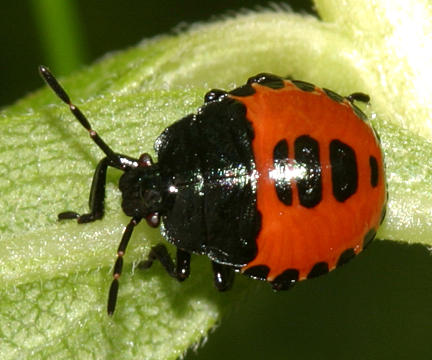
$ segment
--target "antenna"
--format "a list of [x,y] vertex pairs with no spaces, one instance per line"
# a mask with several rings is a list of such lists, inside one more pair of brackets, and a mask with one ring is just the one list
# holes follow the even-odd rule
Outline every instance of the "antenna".
[[[151,157],[147,154],[142,154],[139,159],[134,159],[128,156],[113,152],[92,127],[87,119],[77,106],[72,103],[67,93],[47,67],[40,65],[39,70],[41,76],[59,98],[69,106],[70,110],[74,116],[89,133],[90,136],[99,148],[105,153],[107,157],[101,160],[95,171],[90,194],[90,213],[81,215],[75,212],[68,211],[58,214],[58,219],[77,219],[79,223],[90,222],[102,218],[104,211],[104,205],[106,174],[107,167],[111,166],[125,171],[139,167],[148,167],[152,165]],[[126,227],[117,251],[117,259],[114,266],[113,274],[113,278],[109,292],[107,310],[108,314],[113,315],[115,308],[117,299],[119,284],[119,277],[121,276],[123,265],[123,258],[134,228],[141,220],[142,216],[134,216]],[[146,218],[150,226],[156,227],[159,223],[160,218],[158,213],[153,213]]]
[[124,169],[131,166],[129,164],[125,164],[124,160],[124,156],[114,153],[110,147],[105,143],[95,130],[93,130],[89,122],[85,116],[78,107],[73,104],[70,99],[67,93],[47,67],[43,65],[39,65],[39,71],[42,77],[47,84],[61,100],[69,106],[71,112],[74,116],[89,133],[89,134],[92,139],[97,145],[107,156],[111,160],[112,164],[110,165],[120,169]]

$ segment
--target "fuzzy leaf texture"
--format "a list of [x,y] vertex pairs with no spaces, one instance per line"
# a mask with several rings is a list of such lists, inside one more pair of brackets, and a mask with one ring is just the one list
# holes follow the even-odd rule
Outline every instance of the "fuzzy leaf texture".
[[[130,49],[107,56],[91,66],[61,81],[73,100],[89,118],[93,126],[115,151],[135,156],[152,149],[154,139],[167,125],[200,107],[203,94],[211,88],[231,88],[242,84],[250,76],[262,71],[288,75],[346,94],[361,90],[371,96],[372,104],[365,109],[380,135],[386,159],[389,197],[387,217],[377,237],[398,242],[432,245],[432,92],[430,78],[432,46],[427,36],[432,32],[430,1],[351,1],[317,0],[316,5],[322,19],[281,10],[253,12],[211,23],[195,26],[181,34],[156,38]],[[122,213],[117,185],[120,171],[110,170],[108,176],[105,218],[92,224],[77,225],[75,221],[56,222],[57,213],[68,209],[86,213],[92,174],[102,153],[91,141],[65,105],[48,89],[44,88],[1,112],[0,173],[0,243],[1,306],[0,311],[0,358],[65,359],[176,359],[190,346],[200,341],[217,321],[221,312],[244,296],[251,282],[243,281],[231,294],[220,294],[213,289],[209,264],[205,259],[193,257],[191,278],[181,285],[168,277],[159,265],[146,272],[134,271],[133,265],[145,258],[151,246],[161,240],[160,232],[141,225],[136,229],[126,255],[116,314],[112,319],[106,316],[106,301],[116,249],[128,218]]]

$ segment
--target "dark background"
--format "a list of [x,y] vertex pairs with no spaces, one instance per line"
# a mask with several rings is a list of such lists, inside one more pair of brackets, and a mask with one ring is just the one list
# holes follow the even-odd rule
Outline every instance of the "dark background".
[[[76,11],[74,24],[79,30],[81,37],[80,47],[81,51],[82,65],[89,64],[93,61],[107,52],[124,48],[136,44],[142,39],[163,33],[167,33],[181,23],[189,23],[206,20],[243,8],[253,8],[259,6],[265,6],[270,2],[261,0],[220,0],[216,1],[196,0],[166,0],[162,1],[146,0],[130,0],[126,1],[110,0],[98,1],[76,0],[72,2]],[[0,107],[10,104],[32,90],[43,86],[36,69],[39,64],[46,64],[58,75],[65,75],[77,65],[65,71],[56,68],[55,64],[49,63],[49,56],[44,34],[43,26],[35,8],[37,2],[44,2],[49,6],[51,0],[34,0],[30,1],[2,1],[0,28]],[[311,12],[312,8],[311,0],[288,0],[289,5],[296,10]]]

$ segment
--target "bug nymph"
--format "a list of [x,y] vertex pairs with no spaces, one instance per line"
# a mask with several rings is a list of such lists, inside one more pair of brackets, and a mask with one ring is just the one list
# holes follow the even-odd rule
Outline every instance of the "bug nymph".
[[195,114],[188,115],[168,126],[155,141],[156,164],[146,152],[137,159],[113,152],[91,127],[87,119],[71,101],[66,93],[46,67],[40,66],[40,74],[61,100],[68,104],[73,115],[87,130],[93,140],[105,154],[95,170],[90,195],[90,212],[83,215],[70,211],[59,214],[59,219],[76,219],[80,224],[103,218],[107,167],[113,167],[124,171],[118,184],[122,194],[122,209],[131,219],[124,232],[118,248],[108,300],[108,314],[114,314],[124,254],[134,228],[143,218],[151,228],[160,225],[163,237],[176,247],[176,261],[172,260],[165,246],[161,244],[152,247],[147,260],[140,264],[139,268],[149,268],[156,259],[170,275],[181,282],[189,276],[191,253],[205,255],[210,259],[216,288],[221,292],[232,287],[235,272],[270,283],[274,290],[287,290],[298,281],[322,275],[346,263],[365,248],[374,237],[385,216],[386,190],[383,156],[378,139],[365,114],[355,105],[354,101],[369,102],[369,95],[357,92],[345,97],[303,81],[284,79],[275,75],[263,73],[249,78],[246,84],[231,91],[211,90],[204,96],[204,103]]

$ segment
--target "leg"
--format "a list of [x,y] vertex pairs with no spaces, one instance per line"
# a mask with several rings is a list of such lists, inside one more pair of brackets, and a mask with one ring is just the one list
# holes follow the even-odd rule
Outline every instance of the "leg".
[[212,266],[214,274],[214,283],[216,287],[219,291],[224,291],[229,290],[232,286],[234,278],[234,272],[232,267],[214,262],[213,260],[212,262]]
[[141,218],[132,218],[128,225],[126,227],[117,251],[117,258],[116,262],[114,266],[113,275],[113,280],[110,287],[107,308],[108,315],[112,315],[114,312],[116,304],[119,285],[119,281],[118,280],[121,274],[123,265],[123,257],[125,253],[127,246],[132,234],[134,228],[141,220]]
[[155,260],[159,260],[159,261],[170,276],[177,279],[178,281],[182,281],[189,277],[190,271],[190,259],[191,255],[187,252],[177,248],[176,259],[176,265],[173,261],[168,252],[164,244],[159,244],[151,248],[149,255],[148,260],[144,261],[139,264],[139,268],[144,269],[150,268]]
[[78,213],[70,211],[64,212],[59,214],[58,217],[59,220],[70,219],[77,219],[78,223],[83,223],[92,222],[103,217],[104,213],[105,188],[106,182],[106,178],[107,168],[110,164],[109,158],[105,157],[98,164],[93,177],[90,193],[89,201],[90,213],[79,215]]
[[367,103],[371,100],[370,99],[369,95],[360,92],[356,92],[351,94],[346,97],[347,100],[352,103],[355,101],[359,101],[362,102]]

